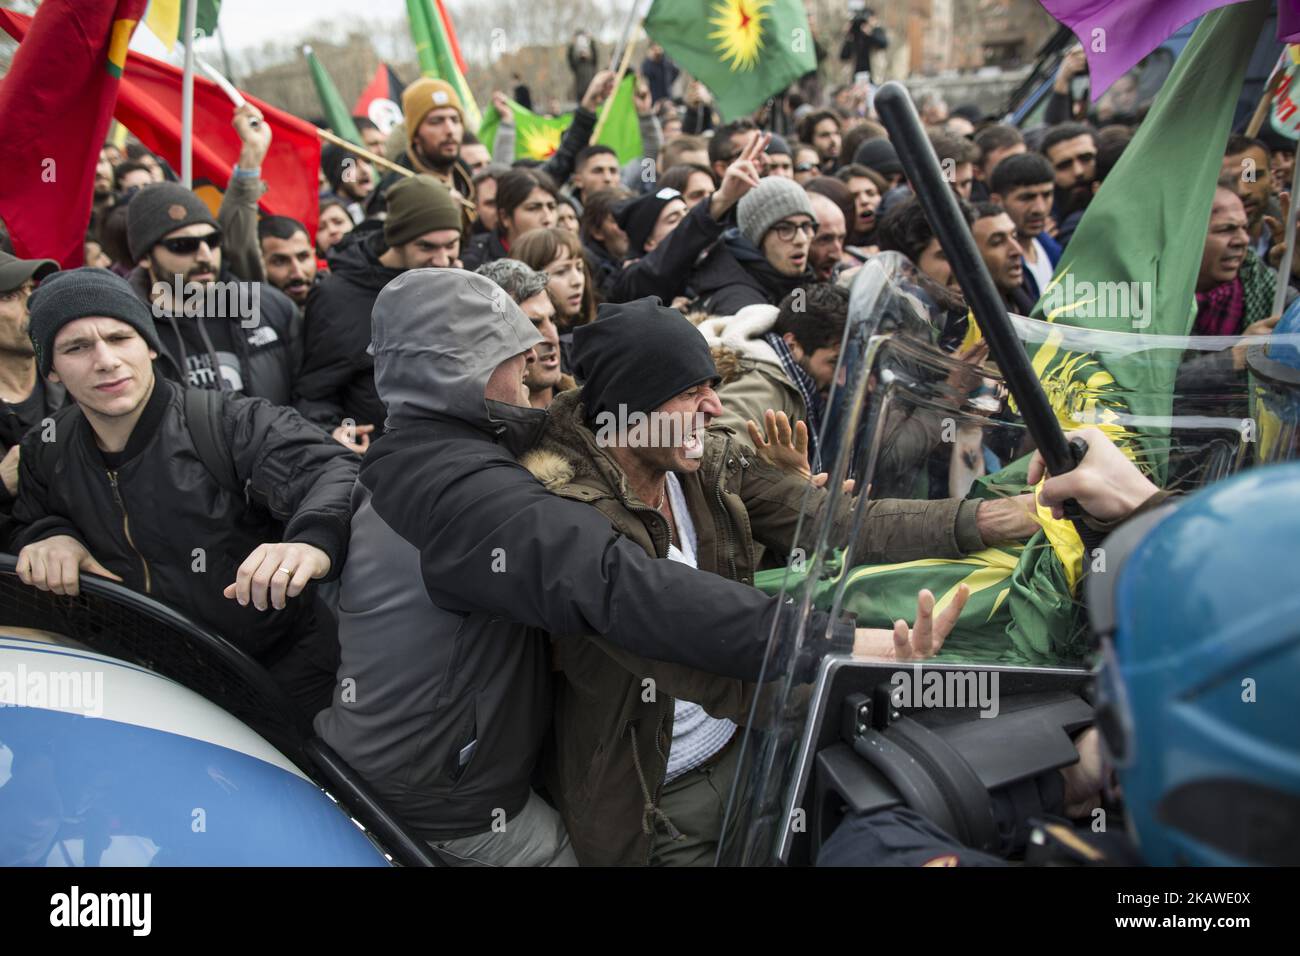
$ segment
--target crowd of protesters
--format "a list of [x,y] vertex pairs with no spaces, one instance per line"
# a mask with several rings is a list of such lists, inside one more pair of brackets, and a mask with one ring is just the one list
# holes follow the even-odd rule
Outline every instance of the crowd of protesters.
[[[515,160],[514,124],[504,95],[496,141],[479,143],[452,86],[426,77],[405,88],[402,122],[387,133],[358,118],[367,145],[405,171],[378,169],[335,146],[323,152],[318,227],[257,212],[270,130],[250,105],[234,115],[243,148],[217,211],[177,183],[169,166],[138,145],[102,150],[83,270],[0,254],[0,549],[15,552],[23,581],[58,594],[77,594],[82,573],[105,576],[175,607],[260,660],[328,741],[400,816],[450,860],[481,864],[710,863],[739,739],[777,605],[751,586],[757,569],[781,565],[799,543],[801,509],[845,509],[843,497],[807,486],[823,465],[815,442],[835,372],[853,276],[877,254],[899,252],[960,304],[960,288],[891,143],[853,82],[825,93],[802,81],[760,118],[720,123],[705,91],[652,47],[636,99],[645,154],[628,163],[588,140],[614,81],[585,32],[569,48],[577,110],[555,153],[543,162]],[[1027,132],[933,98],[922,104],[931,140],[1006,307],[1026,315],[1045,290],[1084,212],[1131,137],[1138,117],[1098,128],[1073,118]],[[1285,208],[1276,179],[1241,173],[1292,163],[1291,149],[1236,135],[1228,142],[1197,284],[1196,335],[1268,335]],[[861,524],[863,561],[958,557],[1035,532],[1026,500],[874,500]],[[965,598],[939,616],[923,591],[914,625],[881,632],[835,625],[834,648],[902,659],[936,652]],[[597,417],[622,410],[707,423],[667,449],[598,441]],[[1138,508],[1155,489],[1105,456],[1107,487],[1070,485],[1100,515]],[[888,40],[872,16],[855,17],[840,55],[861,76]],[[775,449],[798,422],[812,444]],[[987,351],[955,353],[976,369]]]

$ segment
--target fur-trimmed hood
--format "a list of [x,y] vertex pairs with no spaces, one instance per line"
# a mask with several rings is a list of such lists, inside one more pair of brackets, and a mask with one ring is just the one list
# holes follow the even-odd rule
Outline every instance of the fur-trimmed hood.
[[597,445],[594,434],[584,426],[584,413],[580,390],[573,389],[558,394],[548,409],[548,420],[540,440],[520,459],[520,463],[532,473],[549,490],[554,492],[579,479],[596,479],[600,484],[618,488],[626,498],[627,493],[625,476],[606,450]]
[[776,306],[760,304],[747,306],[730,316],[713,316],[700,322],[699,327],[711,346],[722,346],[738,354],[743,358],[780,366],[780,360],[775,350],[761,337],[773,329],[780,310]]

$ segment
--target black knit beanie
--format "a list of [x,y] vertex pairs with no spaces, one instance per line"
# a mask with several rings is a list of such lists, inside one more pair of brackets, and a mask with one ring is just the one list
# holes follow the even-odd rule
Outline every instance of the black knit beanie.
[[158,241],[174,230],[197,223],[209,225],[217,229],[218,223],[204,202],[195,193],[178,184],[165,182],[146,186],[136,193],[128,206],[127,219],[127,238],[131,258],[137,262],[144,258]]
[[618,416],[621,405],[626,416],[636,412],[648,413],[687,389],[720,378],[709,346],[703,334],[677,310],[664,306],[656,295],[624,303],[599,305],[597,321],[574,328],[572,356],[575,374],[582,383],[582,402],[589,423],[604,411]]
[[132,326],[155,352],[162,353],[162,348],[149,306],[137,296],[126,280],[105,269],[83,267],[55,273],[43,281],[29,299],[29,334],[32,341],[40,374],[45,377],[50,372],[53,358],[53,344],[59,330],[68,323],[84,317],[106,317],[118,319]]
[[645,243],[653,231],[658,218],[665,205],[672,200],[682,197],[677,190],[665,187],[654,192],[620,202],[613,209],[614,218],[619,227],[627,234],[631,254],[638,256],[645,255]]

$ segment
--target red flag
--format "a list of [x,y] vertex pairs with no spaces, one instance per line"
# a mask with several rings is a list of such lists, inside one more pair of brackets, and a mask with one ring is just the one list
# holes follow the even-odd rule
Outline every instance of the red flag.
[[[259,204],[264,212],[299,219],[314,238],[318,216],[318,178],[320,143],[314,126],[250,96],[246,99],[261,110],[272,130],[272,144],[260,171],[268,187]],[[177,170],[181,165],[181,69],[132,51],[128,53],[113,115],[148,148],[162,157]],[[195,191],[215,213],[242,146],[231,120],[235,107],[216,84],[196,74],[194,84],[193,174]],[[0,10],[0,25],[20,42],[32,19]],[[106,123],[93,141],[95,158],[107,127]],[[90,178],[87,174],[85,209],[89,209]],[[60,121],[56,128],[77,130],[77,126]],[[49,68],[42,63],[42,77]],[[87,217],[81,218],[83,234]],[[143,0],[135,5],[143,9]],[[38,21],[46,5],[37,14]]]
[[[272,131],[272,145],[262,164],[261,175],[268,187],[259,204],[266,214],[289,216],[303,223],[314,238],[319,208],[320,140],[313,125],[246,94],[247,101],[260,109]],[[129,56],[114,116],[150,149],[165,158],[176,170],[181,168],[181,99],[182,71],[168,64],[132,51]],[[215,212],[241,149],[241,142],[231,122],[235,107],[216,84],[196,74],[194,84],[193,168],[194,188]]]
[[71,0],[45,0],[33,19],[0,10],[0,25],[18,40],[30,29],[30,41],[21,44],[0,87],[0,141],[5,144],[5,175],[0,178],[0,216],[8,227],[16,253],[23,258],[54,258],[68,269],[84,263],[84,237],[91,214],[95,170],[109,124],[127,43],[146,6],[146,0],[88,3]]
[[436,0],[436,8],[456,64],[462,74],[467,75],[468,70],[460,49],[457,36],[450,16],[446,10],[442,0]]

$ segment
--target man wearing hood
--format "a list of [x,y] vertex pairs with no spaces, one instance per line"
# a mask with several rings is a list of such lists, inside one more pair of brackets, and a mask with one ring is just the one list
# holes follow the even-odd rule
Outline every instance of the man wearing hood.
[[795,181],[778,177],[766,177],[743,196],[737,204],[738,228],[727,230],[693,270],[689,283],[701,300],[705,310],[713,314],[730,315],[749,305],[758,304],[776,305],[794,288],[812,280],[808,254],[818,224],[806,192]]
[[377,295],[387,283],[410,268],[448,267],[459,263],[460,213],[446,188],[431,177],[422,175],[402,180],[388,191],[388,215],[381,230],[358,230],[350,234],[331,251],[331,273],[319,282],[307,299],[303,364],[293,403],[308,419],[331,429],[349,421],[364,447],[367,433],[384,428],[385,410],[375,390],[373,361],[365,349],[370,340],[370,314]]
[[[389,431],[369,449],[354,489],[350,555],[341,579],[339,684],[331,707],[317,716],[316,730],[408,824],[447,857],[472,865],[567,865],[575,860],[560,817],[530,786],[551,718],[551,653],[546,633],[592,635],[639,656],[749,681],[758,679],[780,602],[749,587],[653,557],[618,533],[595,507],[551,494],[515,460],[535,441],[547,420],[546,411],[529,407],[525,371],[542,337],[508,294],[488,278],[458,270],[420,270],[405,272],[386,285],[374,304],[372,329],[376,387],[388,410]],[[807,633],[831,636],[803,643],[798,660],[775,662],[808,680],[821,653],[854,645],[852,625],[819,617]],[[674,370],[648,365],[640,376],[647,390],[673,383]],[[930,639],[928,625],[899,644]],[[794,627],[793,616],[783,614],[779,627]]]
[[139,298],[152,308],[161,343],[160,368],[166,376],[188,386],[263,398],[277,405],[290,405],[301,353],[301,320],[292,300],[268,283],[239,280],[223,266],[223,232],[203,201],[191,191],[175,183],[160,183],[143,188],[127,207],[127,239],[133,262],[146,262],[132,271],[127,280]]

